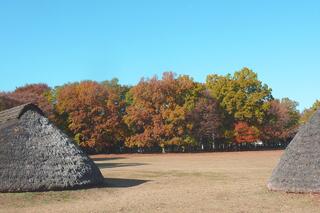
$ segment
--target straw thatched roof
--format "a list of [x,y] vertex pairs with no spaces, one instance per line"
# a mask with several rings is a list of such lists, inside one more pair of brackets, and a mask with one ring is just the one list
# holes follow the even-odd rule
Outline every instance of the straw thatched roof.
[[309,122],[301,128],[295,137],[286,149],[277,166],[274,170],[267,187],[272,190],[280,190],[289,192],[310,193],[308,192],[320,193],[320,109],[313,116]]
[[27,104],[0,112],[0,192],[7,192],[38,191],[72,189],[81,188],[98,185],[103,183],[103,178],[98,168],[78,146],[44,117],[42,111],[36,106],[32,104]]

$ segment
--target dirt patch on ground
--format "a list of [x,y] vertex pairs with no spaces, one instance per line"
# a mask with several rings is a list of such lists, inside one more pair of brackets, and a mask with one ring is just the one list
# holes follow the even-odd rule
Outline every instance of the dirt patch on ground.
[[0,194],[0,211],[7,212],[128,212],[318,212],[320,207],[319,196],[307,194],[290,194],[279,192],[271,192],[267,190],[266,185],[268,179],[282,152],[278,151],[265,151],[261,152],[204,153],[198,154],[140,154],[118,155],[99,155],[91,156],[99,167],[105,178],[105,187],[83,190],[56,192],[7,194]]

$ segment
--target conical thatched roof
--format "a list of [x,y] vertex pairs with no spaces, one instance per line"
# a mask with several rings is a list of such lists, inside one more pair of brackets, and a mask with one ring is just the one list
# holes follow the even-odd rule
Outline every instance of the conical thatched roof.
[[79,149],[77,145],[44,117],[42,111],[36,106],[31,104],[24,105],[0,112],[0,192],[7,192],[39,191],[81,188],[98,185],[103,183],[103,178],[97,166],[90,160],[86,154]]
[[301,128],[295,137],[286,149],[277,166],[274,170],[270,180],[267,187],[272,190],[280,190],[290,192],[300,192],[304,193],[313,192],[320,192],[320,111],[317,111],[308,123]]

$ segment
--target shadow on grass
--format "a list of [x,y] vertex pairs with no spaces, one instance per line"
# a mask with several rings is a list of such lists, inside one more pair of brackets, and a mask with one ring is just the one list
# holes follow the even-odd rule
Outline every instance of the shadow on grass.
[[97,162],[96,164],[100,169],[109,168],[125,167],[130,167],[141,166],[146,165],[148,164],[138,163],[101,163]]
[[108,158],[104,157],[103,158],[95,157],[90,157],[91,159],[92,160],[97,162],[102,161],[114,160],[118,160],[125,159],[124,157],[112,157]]
[[111,178],[105,178],[104,181],[104,187],[115,188],[127,188],[137,186],[145,183],[149,181],[149,180],[131,179],[112,178]]

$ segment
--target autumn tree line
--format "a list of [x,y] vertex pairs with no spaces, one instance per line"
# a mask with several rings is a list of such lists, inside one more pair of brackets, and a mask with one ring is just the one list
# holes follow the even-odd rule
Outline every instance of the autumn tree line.
[[0,111],[24,103],[34,102],[43,110],[51,121],[72,138],[86,151],[98,153],[141,152],[165,152],[216,151],[284,148],[291,140],[301,124],[305,123],[320,106],[319,100],[310,108],[301,113],[297,109],[298,103],[288,98],[278,99],[273,98],[271,88],[261,82],[256,73],[246,67],[232,74],[222,75],[213,74],[208,75],[205,83],[196,82],[190,76],[184,75],[177,76],[171,72],[165,72],[160,79],[156,76],[149,79],[142,78],[138,85],[128,86],[119,84],[118,80],[114,79],[101,82],[89,81],[70,83],[52,88],[45,84],[32,84],[19,87],[14,91],[0,93]]

